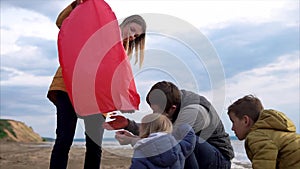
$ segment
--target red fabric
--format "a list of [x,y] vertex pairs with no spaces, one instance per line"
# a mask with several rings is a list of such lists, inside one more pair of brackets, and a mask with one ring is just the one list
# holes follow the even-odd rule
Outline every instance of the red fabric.
[[77,6],[64,21],[61,27],[58,37],[58,48],[60,64],[63,72],[63,76],[69,96],[77,113],[81,116],[85,116],[93,114],[104,113],[110,112],[116,110],[137,110],[140,102],[140,98],[137,92],[130,64],[128,60],[121,41],[120,29],[115,15],[108,4],[102,0],[88,0]]

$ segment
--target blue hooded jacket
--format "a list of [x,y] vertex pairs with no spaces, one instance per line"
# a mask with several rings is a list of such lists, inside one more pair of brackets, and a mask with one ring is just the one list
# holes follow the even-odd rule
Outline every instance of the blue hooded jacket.
[[183,124],[176,129],[174,129],[173,135],[165,133],[153,133],[147,138],[138,141],[134,147],[134,154],[132,159],[132,163],[130,169],[179,169],[184,168],[185,159],[193,152],[195,145],[196,141],[196,137],[194,132],[192,128],[187,124]]

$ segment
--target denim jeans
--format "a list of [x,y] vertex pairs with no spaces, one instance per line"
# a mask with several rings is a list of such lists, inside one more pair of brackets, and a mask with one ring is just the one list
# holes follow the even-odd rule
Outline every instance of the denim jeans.
[[199,137],[197,137],[197,142],[194,151],[193,155],[192,153],[186,160],[185,163],[185,169],[191,169],[189,168],[195,169],[199,168],[200,169],[230,169],[231,167],[231,162],[228,158],[227,160],[218,149]]
[[[55,143],[53,147],[50,162],[50,169],[66,169],[68,162],[68,156],[74,137],[77,121],[78,117],[71,103],[67,93],[62,91],[56,91],[56,98],[55,105],[57,109],[57,119],[56,138]],[[97,114],[84,117],[82,117],[84,121],[85,127],[86,150],[84,168],[87,169],[99,169],[100,167],[102,149],[101,148],[102,141],[104,129],[102,128],[102,124],[105,120],[101,114]]]
[[199,169],[230,169],[231,167],[231,162],[228,158],[227,160],[218,149],[210,144],[205,140],[201,139],[203,138],[198,137],[197,143],[194,152],[198,162]]
[[198,163],[194,152],[186,158],[185,162],[184,169],[199,169]]

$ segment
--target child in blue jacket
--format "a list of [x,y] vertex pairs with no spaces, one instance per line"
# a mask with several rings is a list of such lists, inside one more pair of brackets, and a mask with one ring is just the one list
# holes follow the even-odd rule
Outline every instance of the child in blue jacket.
[[143,117],[140,129],[140,140],[138,140],[134,146],[134,152],[130,169],[142,169],[146,168],[155,169],[162,168],[179,169],[184,168],[185,160],[193,151],[195,146],[196,141],[196,137],[194,131],[189,125],[185,124],[181,125],[172,133],[173,130],[172,123],[167,117],[161,114],[157,113],[153,113]]

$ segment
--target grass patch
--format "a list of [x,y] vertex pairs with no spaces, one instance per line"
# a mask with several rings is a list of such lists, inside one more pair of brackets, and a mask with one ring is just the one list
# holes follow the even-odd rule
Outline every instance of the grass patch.
[[0,119],[0,139],[3,139],[1,138],[7,137],[7,133],[3,130],[5,129],[9,131],[11,133],[16,137],[16,135],[13,130],[10,123],[6,120],[4,119]]

